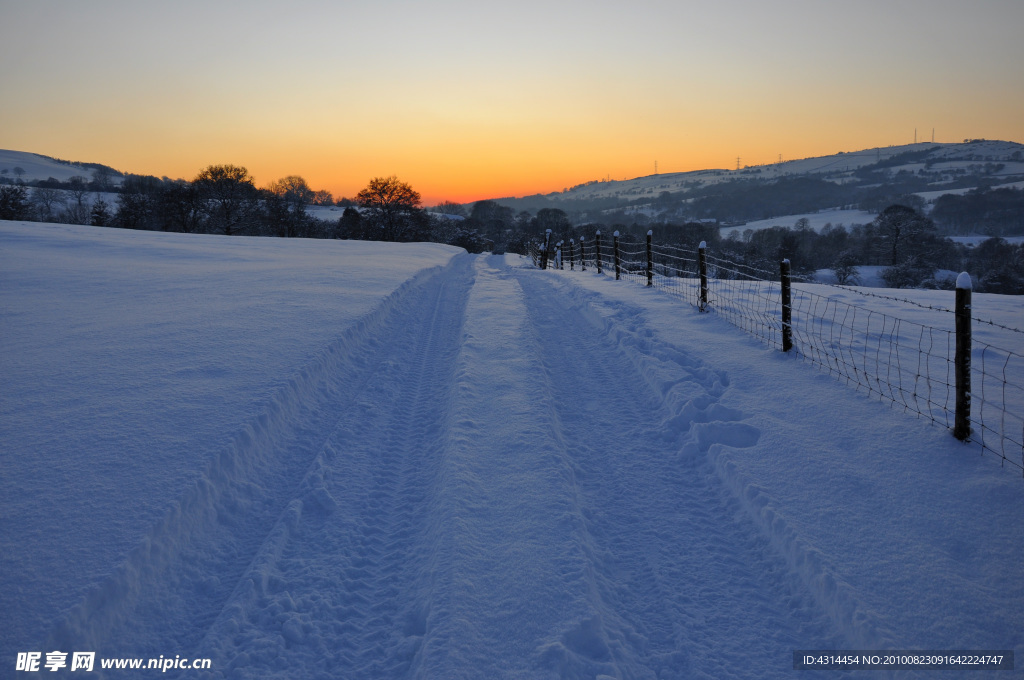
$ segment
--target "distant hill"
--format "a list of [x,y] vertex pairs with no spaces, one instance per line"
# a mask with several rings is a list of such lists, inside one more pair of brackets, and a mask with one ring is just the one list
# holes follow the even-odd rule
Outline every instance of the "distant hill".
[[[884,169],[892,176],[902,171],[915,172],[925,167],[947,175],[946,182],[953,180],[955,172],[980,163],[1003,163],[1004,167],[994,174],[1006,177],[1024,175],[1024,144],[1012,142],[986,141],[947,144],[923,143],[873,149],[743,168],[739,171],[719,169],[653,175],[622,181],[596,181],[574,187],[567,191],[546,195],[569,200],[587,198],[610,197],[628,198],[646,195],[656,195],[661,191],[680,191],[744,179],[769,180],[800,176],[817,176],[839,182],[848,182],[854,180],[856,171],[871,168]],[[936,178],[939,183],[945,180]]]
[[779,224],[793,225],[782,218],[824,211],[847,211],[857,216],[875,212],[892,203],[901,202],[927,212],[938,199],[946,194],[961,195],[977,188],[1024,187],[1024,144],[1009,141],[977,140],[960,143],[922,143],[866,150],[750,167],[738,170],[716,169],[654,175],[619,181],[592,181],[561,192],[495,200],[518,211],[558,208],[568,212],[573,222],[692,221],[713,221],[723,226],[741,226],[749,222],[779,220]]
[[[0,150],[0,179],[14,181],[21,180],[27,183],[46,180],[52,178],[64,183],[74,175],[92,179],[93,172],[99,170],[107,172],[113,184],[119,184],[124,174],[104,164],[67,161],[33,153],[10,150]],[[22,172],[16,172],[20,168]]]
[[[493,199],[517,212],[554,208],[564,210],[572,223],[632,224],[705,221],[732,230],[758,229],[773,225],[790,226],[803,217],[816,229],[827,223],[868,223],[879,210],[898,202],[932,214],[948,234],[1024,235],[1024,144],[994,140],[972,140],[961,143],[921,143],[872,149],[742,168],[738,170],[716,169],[652,175],[626,180],[586,182],[561,192]],[[76,175],[92,179],[95,171],[105,172],[112,186],[119,185],[125,175],[103,164],[67,161],[29,152],[0,150],[0,182],[40,183],[52,179],[63,182]],[[1012,189],[990,199],[976,197],[977,189]]]

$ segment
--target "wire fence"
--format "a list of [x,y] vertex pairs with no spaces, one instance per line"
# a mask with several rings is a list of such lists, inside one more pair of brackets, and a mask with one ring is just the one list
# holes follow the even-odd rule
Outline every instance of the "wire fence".
[[[599,234],[576,242],[536,245],[532,253],[538,266],[596,272],[666,290],[702,311],[712,311],[768,345],[783,350],[790,348],[835,378],[903,410],[950,429],[1024,473],[1024,350],[1009,350],[976,337],[968,338],[969,348],[961,357],[970,385],[961,384],[960,413],[970,425],[957,432],[958,397],[956,311],[900,298],[782,276],[784,268],[774,272],[708,254],[707,248],[690,249],[651,242],[620,241],[618,231],[610,238]],[[969,303],[960,313],[978,325],[1002,329],[1001,343],[1024,347],[1024,334],[1018,329],[974,317]]]

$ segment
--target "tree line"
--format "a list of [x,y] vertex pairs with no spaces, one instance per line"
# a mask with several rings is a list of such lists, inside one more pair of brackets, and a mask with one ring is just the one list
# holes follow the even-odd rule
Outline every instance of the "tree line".
[[[821,270],[830,270],[840,284],[859,285],[858,266],[881,267],[880,276],[889,288],[952,288],[955,279],[941,275],[941,271],[971,273],[977,292],[1024,294],[1024,244],[1013,244],[1000,237],[990,238],[973,247],[968,247],[943,235],[932,219],[912,207],[896,204],[885,208],[870,224],[849,226],[826,224],[819,232],[812,229],[807,218],[799,219],[793,227],[778,226],[757,230],[733,231],[723,238],[718,224],[701,222],[655,225],[655,238],[657,242],[694,251],[703,240],[718,257],[769,272],[777,272],[780,260],[789,259],[795,274],[810,276]],[[555,221],[543,226],[553,226],[552,242],[586,239],[591,240],[598,229],[608,234],[617,229],[622,243],[643,244],[650,224],[637,222],[609,226],[601,223],[570,225],[565,221]],[[534,243],[542,239],[543,229],[539,223],[530,236]]]
[[[395,241],[430,241],[460,246],[471,252],[495,251],[524,254],[550,228],[556,240],[591,238],[596,230],[619,230],[625,242],[643,242],[650,223],[635,216],[633,222],[576,224],[563,209],[549,207],[518,211],[496,200],[480,200],[469,206],[445,202],[429,211],[423,208],[420,194],[395,176],[374,178],[352,199],[333,200],[329,192],[315,191],[299,176],[287,176],[259,190],[244,166],[210,165],[190,181],[127,174],[111,205],[101,197],[91,202],[86,199],[98,186],[82,178],[72,178],[59,186],[35,186],[30,194],[23,184],[0,186],[0,219],[58,221],[136,229],[212,234]],[[856,284],[858,266],[881,266],[883,280],[891,287],[947,287],[952,283],[935,275],[937,270],[970,271],[979,291],[1024,295],[1024,244],[1016,245],[995,237],[971,249],[944,236],[933,219],[913,206],[897,203],[886,207],[867,225],[828,225],[816,232],[804,218],[792,226],[733,232],[723,239],[718,224],[702,222],[667,223],[657,226],[658,242],[693,249],[703,240],[729,260],[774,272],[780,259],[790,259],[796,273],[808,274],[830,268],[839,282]],[[991,200],[1000,207],[986,211],[993,219],[1020,213],[1015,192],[1001,189],[940,198],[934,209],[950,216],[966,201],[974,208]],[[305,211],[313,204],[344,206],[344,211],[337,221],[318,220]]]
[[[315,238],[336,238],[393,241],[435,241],[461,246],[472,252],[482,252],[493,244],[462,220],[427,212],[422,208],[420,194],[396,177],[373,178],[354,199],[343,198],[335,202],[330,192],[313,190],[301,176],[287,176],[259,189],[246,167],[227,164],[207,166],[190,181],[127,174],[117,188],[106,181],[106,172],[91,181],[79,176],[63,182],[52,178],[37,182],[31,187],[20,181],[0,186],[0,219],[57,222],[184,233]],[[321,220],[306,211],[310,205],[336,205],[346,207],[339,220]],[[103,198],[114,193],[113,202]]]

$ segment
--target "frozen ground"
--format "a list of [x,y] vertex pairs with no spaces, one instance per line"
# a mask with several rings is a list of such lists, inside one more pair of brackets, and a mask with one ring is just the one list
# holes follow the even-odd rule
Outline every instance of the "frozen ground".
[[[1024,659],[1024,479],[945,431],[865,397],[790,356],[767,349],[713,314],[701,315],[668,294],[586,272],[540,272],[511,256],[470,256],[445,246],[205,237],[0,222],[0,510],[0,604],[5,612],[0,654],[8,676],[18,651],[95,651],[101,657],[209,657],[214,678],[752,678],[791,677],[795,649],[1013,649]],[[977,295],[992,315],[1021,315],[1017,299]],[[806,672],[808,677],[874,677],[872,673]]]

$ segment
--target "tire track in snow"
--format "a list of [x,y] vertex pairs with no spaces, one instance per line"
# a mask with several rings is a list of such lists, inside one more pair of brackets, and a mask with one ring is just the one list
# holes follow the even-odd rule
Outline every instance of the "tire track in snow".
[[554,422],[550,394],[538,363],[539,341],[526,315],[526,305],[517,281],[497,269],[503,259],[477,259],[477,277],[467,308],[464,338],[459,354],[448,429],[449,434],[428,531],[432,547],[427,563],[432,574],[424,641],[413,673],[416,678],[559,678],[558,671],[545,661],[558,634],[590,615],[587,541],[579,513],[574,473]]
[[698,364],[677,351],[654,356],[640,326],[611,332],[594,313],[574,303],[536,271],[516,274],[527,295],[530,316],[542,341],[544,371],[549,377],[557,421],[577,471],[581,513],[591,540],[595,616],[564,634],[556,657],[562,677],[592,677],[597,666],[611,660],[621,677],[749,677],[751,670],[730,666],[730,659],[755,657],[775,661],[774,666],[758,671],[759,678],[792,674],[790,651],[811,644],[835,644],[839,640],[831,623],[719,479],[706,454],[712,447],[749,446],[757,442],[758,430],[742,422],[742,415],[719,402],[729,383],[726,376]]
[[[560,289],[597,328],[622,348],[651,393],[659,395],[671,416],[665,424],[667,432],[682,433],[682,452],[696,453],[707,461],[732,495],[732,499],[770,542],[776,554],[784,560],[790,572],[802,582],[804,591],[811,593],[819,609],[828,616],[843,639],[843,647],[850,649],[882,649],[899,647],[890,628],[830,563],[829,558],[790,527],[785,514],[760,486],[741,472],[731,459],[729,443],[720,437],[748,425],[727,422],[743,416],[717,402],[729,386],[728,376],[704,366],[676,347],[657,341],[644,320],[645,312],[562,281]],[[677,378],[673,364],[678,364],[708,382],[708,394],[691,400],[688,389],[679,389],[688,382]],[[664,308],[667,313],[675,313],[676,305],[674,300]],[[595,313],[595,307],[611,313],[606,319]]]
[[[272,580],[270,572],[259,568],[280,557],[306,506],[329,511],[333,502],[324,482],[330,451],[328,436],[339,429],[338,413],[351,413],[363,406],[369,384],[403,358],[380,351],[391,347],[390,337],[398,333],[411,334],[427,300],[439,290],[436,283],[466,272],[469,258],[457,257],[446,267],[422,272],[403,284],[281,388],[276,398],[239,432],[232,447],[222,452],[136,550],[101,584],[64,618],[50,636],[49,649],[96,649],[98,656],[127,656],[150,657],[191,651],[220,617],[227,599],[237,600],[239,591],[267,586]],[[256,580],[243,578],[248,574],[256,574]]]
[[319,452],[315,464],[303,484],[305,493],[278,522],[282,541],[268,541],[194,656],[210,657],[227,677],[261,677],[300,667],[305,677],[401,678],[410,675],[425,631],[429,608],[429,574],[425,570],[429,541],[425,526],[433,501],[436,476],[445,441],[445,423],[466,298],[472,282],[466,257],[432,287],[420,291],[413,312],[401,318],[383,347],[378,369],[355,393]]

